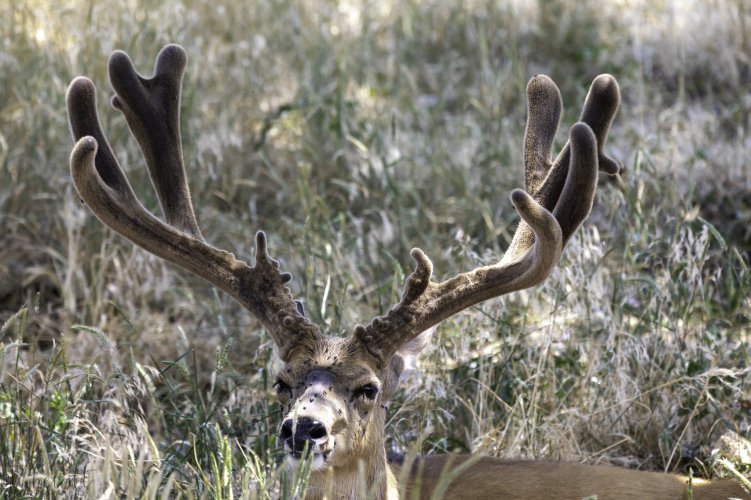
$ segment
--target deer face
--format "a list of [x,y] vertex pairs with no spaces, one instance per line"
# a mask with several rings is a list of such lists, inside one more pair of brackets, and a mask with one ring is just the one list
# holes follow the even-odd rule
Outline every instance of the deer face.
[[384,427],[383,389],[387,382],[382,371],[377,369],[362,348],[351,338],[345,339],[326,337],[318,339],[314,346],[298,350],[284,365],[278,374],[275,385],[284,416],[279,435],[290,462],[294,464],[301,458],[304,448],[313,456],[313,470],[347,465],[354,457],[361,456],[372,443],[374,435]]
[[358,459],[374,454],[381,455],[384,448],[384,427],[387,402],[398,385],[399,378],[412,363],[413,358],[427,343],[433,329],[417,337],[392,356],[382,369],[356,338],[321,337],[313,344],[296,350],[278,372],[275,385],[284,416],[279,433],[280,440],[292,465],[297,464],[306,448],[313,458],[313,470],[318,471],[330,468],[356,466]]

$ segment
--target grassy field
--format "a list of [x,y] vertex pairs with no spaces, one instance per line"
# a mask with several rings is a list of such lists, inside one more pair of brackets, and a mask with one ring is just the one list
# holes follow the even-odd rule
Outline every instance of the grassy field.
[[389,437],[394,450],[430,452],[475,450],[495,456],[569,460],[718,477],[751,472],[751,354],[751,5],[746,0],[508,0],[187,1],[25,0],[0,4],[0,497],[53,497],[62,490],[71,498],[156,498],[300,497],[305,477],[286,477],[275,437],[280,415],[273,397],[271,343],[252,316],[204,282],[163,263],[102,226],[79,201],[69,177],[68,158],[72,145],[63,100],[70,79],[84,73],[97,84],[101,120],[116,154],[146,206],[158,210],[139,151],[120,113],[108,106],[107,57],[114,48],[126,50],[142,73],[149,74],[157,51],[169,41],[182,44],[190,56],[183,90],[182,123],[186,165],[198,217],[206,239],[251,261],[253,233],[266,229],[272,252],[294,276],[293,289],[314,319],[332,334],[345,333],[395,303],[410,267],[409,250],[418,245],[433,258],[438,279],[499,259],[518,221],[507,194],[523,184],[522,153],[527,80],[536,73],[549,74],[561,88],[565,108],[557,147],[562,146],[594,76],[607,71],[619,79],[623,100],[607,149],[626,166],[620,177],[601,180],[593,214],[569,244],[558,268],[543,285],[477,306],[441,324],[418,370],[390,408]]

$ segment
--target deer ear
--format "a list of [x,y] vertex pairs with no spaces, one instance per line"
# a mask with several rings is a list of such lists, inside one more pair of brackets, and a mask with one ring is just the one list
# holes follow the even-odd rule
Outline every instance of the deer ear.
[[420,334],[402,346],[390,359],[389,368],[393,387],[386,388],[392,390],[396,389],[400,380],[408,373],[416,368],[417,357],[429,343],[436,328],[437,327],[433,326]]

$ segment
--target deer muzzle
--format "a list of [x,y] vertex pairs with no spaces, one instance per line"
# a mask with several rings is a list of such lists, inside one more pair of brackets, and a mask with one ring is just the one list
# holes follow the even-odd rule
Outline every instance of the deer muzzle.
[[330,390],[333,380],[329,372],[314,370],[308,375],[306,390],[295,402],[290,412],[285,416],[279,431],[279,438],[285,449],[290,460],[299,460],[306,452],[314,457],[314,468],[321,466],[327,462],[330,453],[335,448],[336,434],[346,427],[344,420],[345,414],[343,402]]
[[326,447],[329,435],[326,426],[321,422],[312,418],[306,417],[295,419],[289,418],[284,421],[280,430],[279,436],[284,445],[286,450],[295,458],[299,459],[306,450],[311,453],[321,453]]

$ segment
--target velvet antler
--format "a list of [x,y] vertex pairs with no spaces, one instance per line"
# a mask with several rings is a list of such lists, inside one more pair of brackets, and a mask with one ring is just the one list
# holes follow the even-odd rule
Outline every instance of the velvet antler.
[[265,233],[259,231],[256,236],[256,264],[252,268],[230,253],[216,248],[205,242],[198,226],[191,202],[183,164],[179,125],[180,88],[187,59],[185,52],[179,45],[167,45],[157,56],[153,78],[147,79],[139,76],[125,52],[116,51],[109,59],[110,80],[116,94],[111,103],[123,113],[144,155],[150,176],[166,219],[166,224],[147,211],[137,198],[120,167],[100,127],[96,110],[95,90],[91,81],[82,77],[73,80],[68,90],[67,101],[70,124],[76,144],[71,155],[71,173],[80,197],[103,223],[148,251],[200,276],[228,293],[258,318],[277,344],[282,359],[287,359],[297,347],[314,342],[320,335],[319,329],[302,315],[302,308],[293,299],[285,285],[291,278],[290,274],[279,272],[279,263],[269,257]]
[[526,191],[516,190],[511,193],[511,201],[522,218],[509,248],[498,264],[478,268],[439,283],[431,281],[432,263],[422,250],[416,248],[410,253],[417,266],[408,279],[401,300],[385,316],[376,318],[368,325],[355,327],[354,336],[370,353],[379,365],[383,365],[403,345],[435,324],[479,302],[538,284],[546,278],[557,264],[565,244],[591,211],[599,169],[611,174],[619,171],[619,164],[601,153],[610,126],[619,106],[620,96],[616,80],[611,75],[600,75],[593,82],[584,106],[580,121],[571,127],[568,141],[554,162],[550,160],[553,141],[559,122],[562,104],[559,90],[550,78],[538,74],[528,83],[528,117],[524,143],[524,154]]

